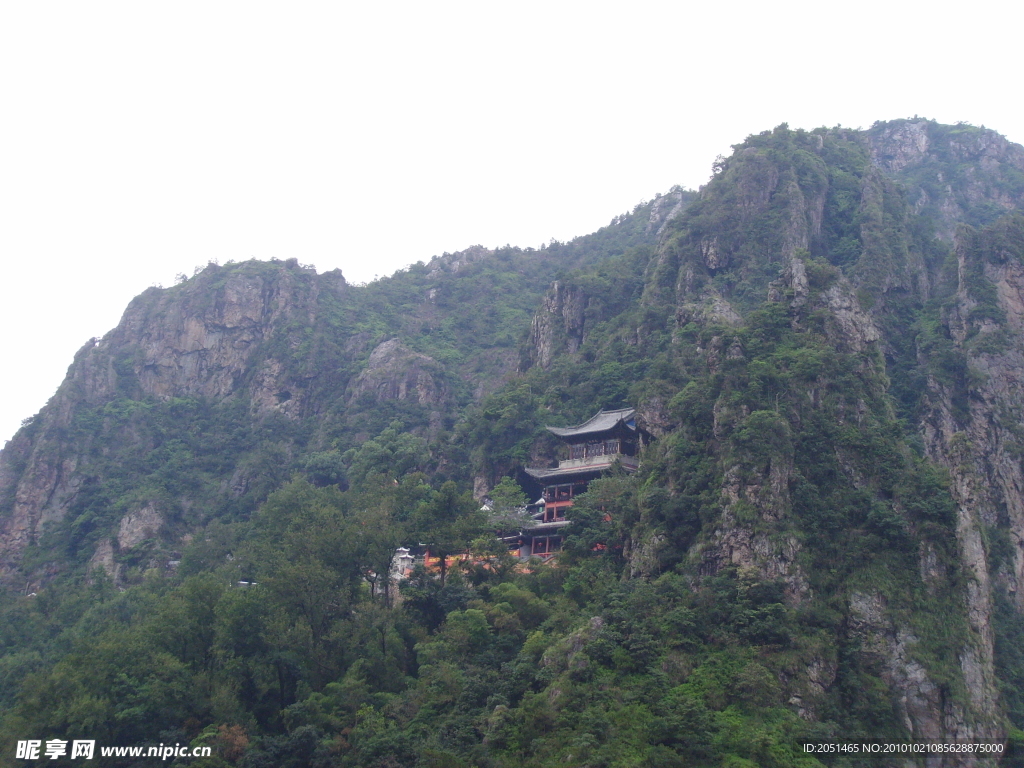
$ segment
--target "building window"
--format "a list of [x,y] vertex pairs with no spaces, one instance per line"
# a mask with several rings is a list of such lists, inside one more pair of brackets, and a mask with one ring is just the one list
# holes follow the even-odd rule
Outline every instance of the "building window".
[[563,484],[565,485],[550,486],[546,487],[543,495],[545,502],[566,501],[573,498],[573,484]]
[[587,491],[587,483],[572,483],[555,486],[546,486],[543,492],[543,499],[548,504],[571,501],[577,496]]
[[546,506],[544,511],[543,522],[553,522],[563,520],[565,519],[566,511],[571,505],[562,505],[560,506]]
[[532,554],[537,555],[541,555],[553,553],[559,551],[561,547],[561,536],[549,536],[547,537],[538,537],[533,540]]

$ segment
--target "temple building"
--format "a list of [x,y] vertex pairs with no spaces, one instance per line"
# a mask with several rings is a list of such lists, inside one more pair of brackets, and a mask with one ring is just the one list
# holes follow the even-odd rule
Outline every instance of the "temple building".
[[548,426],[548,430],[564,442],[566,456],[554,468],[526,468],[526,473],[542,486],[541,497],[531,507],[534,526],[523,530],[512,544],[522,558],[536,556],[547,559],[561,548],[564,528],[569,524],[569,512],[576,496],[586,491],[590,481],[601,476],[617,461],[626,471],[636,471],[640,449],[650,440],[649,434],[637,425],[633,407],[611,411],[602,411],[578,426],[564,428]]

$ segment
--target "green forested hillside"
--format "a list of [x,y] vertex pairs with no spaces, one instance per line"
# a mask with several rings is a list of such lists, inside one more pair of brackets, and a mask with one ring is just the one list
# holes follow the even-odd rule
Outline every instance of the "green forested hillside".
[[[1024,525],[1019,388],[1024,382],[1024,150],[981,128],[897,120],[865,130],[775,128],[738,145],[699,194],[673,190],[585,238],[535,251],[509,248],[448,254],[363,287],[289,262],[212,265],[181,285],[140,295],[112,335],[84,347],[60,393],[0,455],[0,516],[7,539],[0,623],[0,764],[11,763],[18,738],[94,738],[104,744],[209,743],[216,756],[179,764],[259,766],[811,766],[799,744],[830,739],[946,740],[1017,739],[1024,724],[1024,655],[1017,590]],[[637,473],[601,479],[575,504],[564,550],[552,564],[519,564],[501,550],[479,497],[514,503],[516,479],[533,495],[522,467],[553,460],[557,448],[542,427],[578,423],[600,409],[631,405],[655,437]],[[439,552],[473,551],[477,559],[442,573],[419,570],[396,586],[385,579],[396,547],[421,544]]]

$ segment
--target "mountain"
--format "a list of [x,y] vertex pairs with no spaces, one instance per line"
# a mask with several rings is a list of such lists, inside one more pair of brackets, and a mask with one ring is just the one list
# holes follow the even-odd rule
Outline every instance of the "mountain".
[[[912,119],[877,124],[868,130],[775,128],[738,144],[698,194],[674,189],[586,237],[536,250],[471,248],[360,287],[292,261],[211,265],[177,286],[143,292],[111,333],[82,347],[56,395],[0,453],[0,576],[6,585],[0,636],[4,744],[25,738],[107,738],[107,743],[185,742],[216,748],[208,765],[816,765],[798,745],[831,739],[1020,741],[1024,724],[1024,552],[1024,428],[1024,149],[988,129]],[[557,448],[544,426],[578,424],[600,409],[633,406],[653,440],[637,473],[598,480],[576,504],[558,565],[517,568],[500,549],[475,497],[510,507],[536,490],[522,468],[553,460]],[[386,578],[396,546],[421,544],[478,555],[447,575],[418,570],[395,592]],[[986,759],[945,755],[928,765],[982,765]]]

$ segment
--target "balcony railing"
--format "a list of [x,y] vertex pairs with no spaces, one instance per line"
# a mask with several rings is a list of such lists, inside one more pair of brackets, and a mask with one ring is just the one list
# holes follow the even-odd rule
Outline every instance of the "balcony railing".
[[584,458],[572,458],[559,461],[558,468],[561,469],[599,465],[610,465],[613,461],[618,460],[624,465],[633,468],[638,467],[639,461],[636,457],[621,453],[619,454],[601,454],[583,457]]

